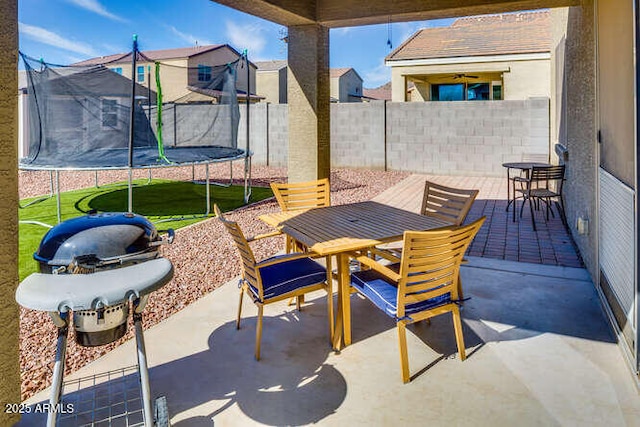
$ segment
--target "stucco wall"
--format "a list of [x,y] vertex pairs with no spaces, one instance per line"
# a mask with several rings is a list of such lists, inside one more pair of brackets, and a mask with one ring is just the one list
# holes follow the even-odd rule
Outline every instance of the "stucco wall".
[[503,72],[503,94],[505,100],[518,100],[525,99],[529,97],[550,97],[550,60],[531,60],[529,61],[514,61],[509,64],[510,72]]
[[18,282],[18,264],[16,258],[18,251],[18,203],[17,140],[18,132],[17,109],[18,101],[17,62],[18,53],[17,0],[8,0],[0,2],[0,74],[3,80],[0,90],[0,186],[2,193],[2,203],[0,207],[0,284],[0,298],[2,305],[0,312],[0,378],[0,426],[10,426],[20,417],[6,412],[5,404],[16,404],[20,402],[19,333],[19,311],[15,299],[15,292]]
[[264,71],[256,73],[256,86],[258,95],[265,98],[260,102],[267,102],[277,104],[280,102],[280,76],[278,70],[273,70],[271,71]]
[[[552,51],[554,55],[553,91],[555,95],[552,121],[554,138],[568,148],[569,155],[566,165],[566,181],[563,191],[565,197],[566,213],[568,224],[586,266],[594,281],[597,282],[597,234],[595,229],[597,214],[596,189],[597,171],[596,114],[594,13],[592,0],[585,0],[582,7],[552,9]],[[579,215],[592,220],[591,233],[584,235],[578,234],[576,230],[576,220]]]

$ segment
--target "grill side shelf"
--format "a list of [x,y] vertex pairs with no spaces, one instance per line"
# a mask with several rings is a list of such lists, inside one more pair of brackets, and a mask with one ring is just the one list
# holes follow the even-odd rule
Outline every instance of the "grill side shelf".
[[160,288],[170,281],[173,276],[173,266],[167,258],[158,258],[138,264],[89,274],[52,274],[34,273],[21,282],[16,291],[16,301],[23,307],[34,310],[52,312],[65,312],[69,310],[94,310],[100,306],[111,306],[128,300],[130,295],[143,296]]

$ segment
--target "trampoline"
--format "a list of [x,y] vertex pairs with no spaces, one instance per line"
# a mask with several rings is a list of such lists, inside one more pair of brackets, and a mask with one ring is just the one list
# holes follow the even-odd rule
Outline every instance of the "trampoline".
[[[28,154],[18,162],[21,170],[50,170],[52,196],[55,190],[58,200],[58,222],[61,222],[59,174],[64,171],[97,171],[103,170],[122,169],[129,171],[128,210],[133,213],[132,186],[133,169],[150,169],[166,167],[206,165],[207,198],[205,216],[210,214],[209,165],[213,163],[229,162],[232,182],[232,161],[244,160],[244,203],[248,202],[251,195],[251,152],[249,148],[249,95],[246,115],[247,149],[238,148],[237,139],[240,116],[236,86],[238,72],[246,71],[249,83],[249,64],[246,51],[235,61],[225,64],[187,68],[151,59],[138,50],[137,39],[134,35],[132,51],[105,62],[94,60],[67,66],[50,64],[19,52],[27,74]],[[164,101],[163,88],[176,92],[175,74],[186,75],[186,87],[178,87],[185,95]],[[134,78],[127,78],[121,71],[129,67]],[[188,97],[189,92],[199,94],[195,101]]]

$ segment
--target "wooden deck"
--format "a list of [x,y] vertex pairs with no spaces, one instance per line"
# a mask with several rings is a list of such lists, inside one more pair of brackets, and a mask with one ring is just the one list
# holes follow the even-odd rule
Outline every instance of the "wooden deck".
[[421,205],[425,179],[447,186],[470,189],[479,189],[479,194],[465,222],[471,222],[483,215],[488,218],[469,249],[469,255],[525,262],[574,267],[584,267],[574,242],[562,223],[557,213],[547,221],[542,210],[535,213],[536,217],[537,231],[533,231],[529,210],[525,209],[522,217],[513,222],[511,210],[505,211],[507,203],[507,185],[506,178],[482,177],[442,176],[415,174],[408,177],[395,186],[386,190],[372,200],[418,213]]

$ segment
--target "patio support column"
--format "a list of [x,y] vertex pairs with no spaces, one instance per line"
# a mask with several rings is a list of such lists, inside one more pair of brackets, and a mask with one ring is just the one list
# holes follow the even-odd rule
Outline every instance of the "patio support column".
[[2,377],[0,384],[0,425],[11,425],[18,420],[19,416],[5,413],[5,405],[9,403],[20,403],[19,338],[19,310],[15,300],[15,292],[18,282],[18,220],[17,216],[18,202],[17,146],[18,128],[17,112],[18,102],[17,63],[18,49],[17,0],[5,0],[0,3],[0,73],[2,80],[0,87],[0,197],[3,201],[0,205],[0,302],[0,344],[0,370]]
[[288,115],[289,119],[288,170],[289,182],[301,182],[329,177],[330,169],[330,91],[329,68],[329,28],[319,25],[288,26]]

